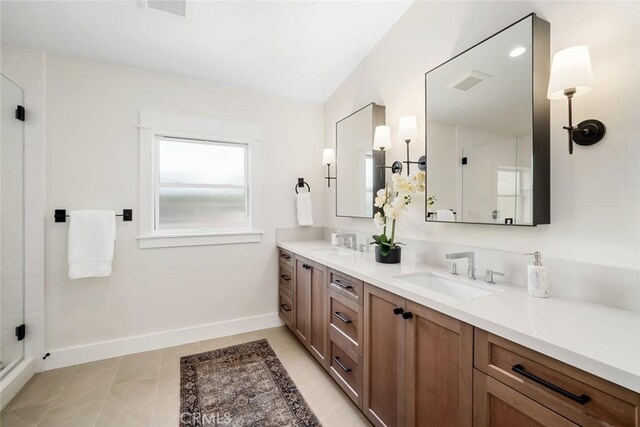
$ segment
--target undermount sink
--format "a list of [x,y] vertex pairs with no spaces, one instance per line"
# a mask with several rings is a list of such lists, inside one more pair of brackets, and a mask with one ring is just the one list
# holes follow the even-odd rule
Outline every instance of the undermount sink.
[[333,248],[329,249],[320,249],[314,250],[314,252],[320,255],[335,256],[350,256],[355,254],[354,252],[337,248]]
[[471,299],[490,295],[494,292],[483,287],[473,285],[469,285],[456,281],[428,272],[416,273],[397,276],[395,278],[401,281],[407,282],[452,297],[462,299]]

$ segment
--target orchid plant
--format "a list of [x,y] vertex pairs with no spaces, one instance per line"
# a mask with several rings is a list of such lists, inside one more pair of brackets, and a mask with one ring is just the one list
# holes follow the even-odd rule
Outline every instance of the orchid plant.
[[386,256],[394,249],[398,247],[399,243],[395,241],[395,236],[396,222],[402,213],[407,211],[408,206],[412,200],[412,195],[425,191],[425,172],[420,171],[410,177],[405,177],[396,172],[392,177],[392,185],[390,189],[388,185],[381,189],[377,192],[374,202],[375,207],[382,209],[382,212],[377,212],[374,216],[374,222],[378,229],[383,229],[381,234],[372,236],[373,240],[371,244],[379,246],[379,251],[381,255]]

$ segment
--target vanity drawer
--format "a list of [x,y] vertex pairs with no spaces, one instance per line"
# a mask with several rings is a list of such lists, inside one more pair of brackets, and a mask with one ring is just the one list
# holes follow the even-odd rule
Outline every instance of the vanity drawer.
[[287,293],[291,296],[293,296],[293,268],[284,263],[280,263],[279,274],[279,284],[280,290]]
[[334,340],[339,341],[352,351],[360,356],[362,355],[362,330],[361,326],[362,322],[362,307],[350,299],[343,295],[332,289],[328,289],[329,313],[328,312],[330,338]]
[[279,314],[281,318],[285,323],[287,327],[293,331],[293,298],[285,293],[280,291],[279,296]]
[[360,357],[349,350],[342,347],[335,341],[330,341],[329,373],[332,377],[343,390],[354,402],[359,407],[361,407],[362,399],[362,362]]
[[286,265],[293,268],[294,264],[293,258],[293,254],[290,252],[279,248],[279,260]]
[[334,270],[329,270],[329,288],[338,292],[360,305],[362,305],[363,293],[364,285],[362,281],[343,274]]
[[592,426],[639,426],[637,415],[640,409],[640,395],[588,373],[477,328],[475,328],[475,349],[474,364],[477,369],[518,391],[526,396],[578,424]]

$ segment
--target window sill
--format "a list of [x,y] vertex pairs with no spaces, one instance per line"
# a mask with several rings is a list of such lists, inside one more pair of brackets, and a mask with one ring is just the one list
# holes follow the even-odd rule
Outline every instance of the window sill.
[[138,239],[139,248],[143,249],[152,248],[181,247],[186,246],[222,245],[229,244],[258,243],[261,241],[262,231],[239,231],[237,232],[205,233],[177,234],[139,236]]

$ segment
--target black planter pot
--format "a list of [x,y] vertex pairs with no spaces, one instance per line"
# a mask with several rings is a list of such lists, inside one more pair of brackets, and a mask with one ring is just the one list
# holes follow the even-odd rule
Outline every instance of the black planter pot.
[[396,264],[401,262],[401,247],[397,247],[390,250],[389,254],[385,256],[381,254],[379,246],[376,246],[375,257],[376,255],[376,261],[380,263],[391,264]]

